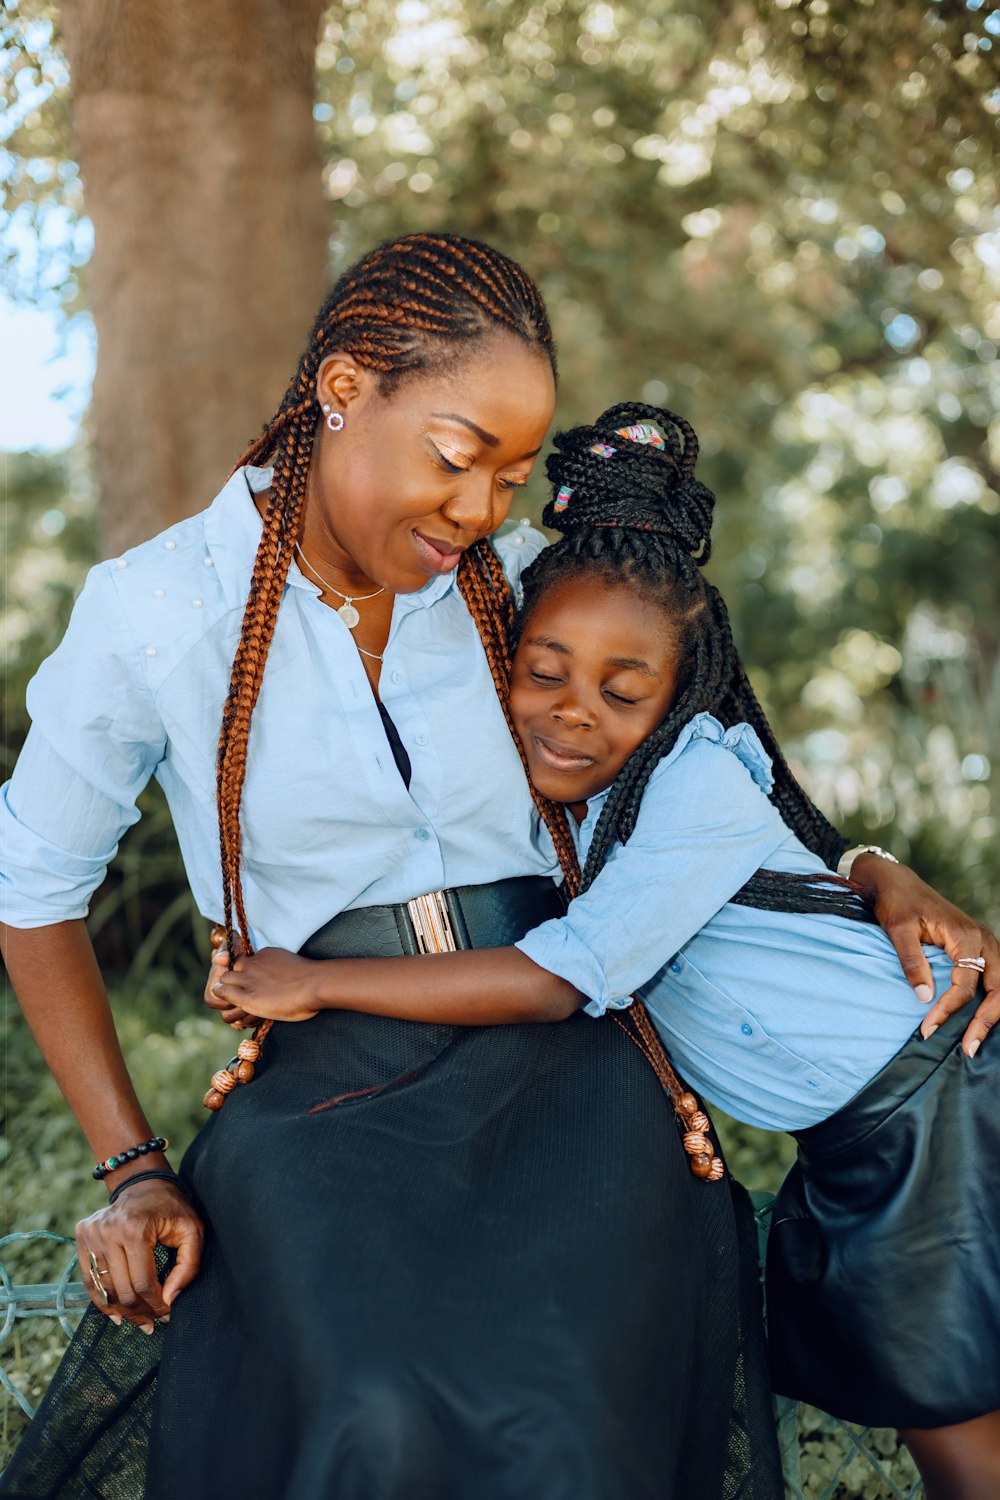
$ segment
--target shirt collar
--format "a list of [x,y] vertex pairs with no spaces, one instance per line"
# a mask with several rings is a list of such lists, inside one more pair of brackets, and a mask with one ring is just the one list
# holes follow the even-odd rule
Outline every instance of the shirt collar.
[[[262,521],[250,495],[268,488],[273,470],[246,466],[235,471],[208,509],[205,519],[206,546],[229,608],[236,608],[246,602],[254,560],[261,536]],[[433,577],[417,592],[396,596],[396,608],[405,611],[429,607],[455,587],[457,569],[447,574]],[[294,558],[289,569],[287,584],[318,597],[321,590],[300,571]]]

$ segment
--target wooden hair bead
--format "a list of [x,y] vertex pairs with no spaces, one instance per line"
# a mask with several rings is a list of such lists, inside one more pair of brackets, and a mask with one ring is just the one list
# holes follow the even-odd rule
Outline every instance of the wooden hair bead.
[[262,1050],[260,1042],[252,1038],[248,1038],[241,1041],[237,1050],[237,1058],[254,1064],[259,1058]]
[[226,1069],[221,1069],[214,1074],[211,1081],[211,1088],[219,1093],[224,1095],[231,1091],[236,1085],[236,1080],[232,1074]]
[[692,1131],[683,1136],[683,1145],[685,1150],[689,1155],[696,1156],[706,1152],[710,1157],[713,1149],[710,1139],[700,1132]]
[[691,1170],[698,1178],[705,1180],[709,1179],[712,1169],[713,1158],[707,1152],[691,1157],[689,1162]]
[[706,1179],[711,1182],[721,1180],[725,1171],[722,1159],[715,1155],[711,1161],[710,1169]]
[[688,1125],[691,1130],[705,1133],[710,1130],[710,1122],[708,1116],[699,1110],[689,1118]]
[[245,1084],[252,1080],[255,1071],[253,1062],[247,1060],[240,1060],[233,1071],[233,1073],[238,1084]]
[[692,1093],[684,1092],[677,1101],[677,1107],[681,1114],[688,1116],[695,1114],[699,1109],[698,1101]]
[[211,1087],[203,1097],[203,1106],[207,1109],[214,1111],[221,1109],[225,1099],[225,1094]]
[[226,937],[224,928],[218,925],[214,925],[211,930],[210,937],[210,943],[213,950],[216,950],[224,945]]

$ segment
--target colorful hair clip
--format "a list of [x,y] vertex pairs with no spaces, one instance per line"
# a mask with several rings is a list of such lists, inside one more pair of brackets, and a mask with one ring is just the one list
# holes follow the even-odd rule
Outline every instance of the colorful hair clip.
[[653,426],[647,423],[637,423],[618,430],[618,434],[632,441],[643,444],[647,444],[659,449],[665,449],[664,438],[659,434]]
[[573,491],[568,487],[563,484],[558,491],[555,499],[553,508],[556,513],[564,511],[568,506]]
[[603,442],[599,442],[591,446],[590,451],[598,455],[606,458],[612,456],[617,450],[612,446]]

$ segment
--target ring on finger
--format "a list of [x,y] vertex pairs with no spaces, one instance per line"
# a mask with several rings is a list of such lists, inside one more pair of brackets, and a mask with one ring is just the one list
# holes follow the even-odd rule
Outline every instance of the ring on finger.
[[109,1267],[100,1268],[98,1264],[96,1254],[91,1250],[88,1259],[88,1264],[90,1277],[104,1305],[108,1306],[110,1299],[109,1294],[101,1278],[109,1273]]
[[978,957],[962,957],[955,960],[955,967],[973,970],[980,974],[984,973],[986,966],[986,961],[985,957],[980,956]]

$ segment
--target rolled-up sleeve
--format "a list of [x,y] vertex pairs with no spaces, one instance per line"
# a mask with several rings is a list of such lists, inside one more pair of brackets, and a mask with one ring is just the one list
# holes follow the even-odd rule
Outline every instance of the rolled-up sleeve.
[[31,928],[85,916],[94,890],[101,882],[124,830],[138,819],[135,801],[164,754],[165,734],[153,703],[117,593],[111,566],[104,563],[90,572],[61,645],[42,665],[29,686],[27,702],[32,725],[11,780],[0,790],[0,918],[12,927]]
[[729,746],[702,738],[689,741],[681,754],[656,768],[644,795],[635,830],[626,845],[616,845],[590,889],[570,903],[566,915],[535,928],[515,945],[542,968],[563,978],[589,998],[585,1009],[594,1016],[625,1005],[723,905],[784,841],[788,832],[778,812],[739,757]]

